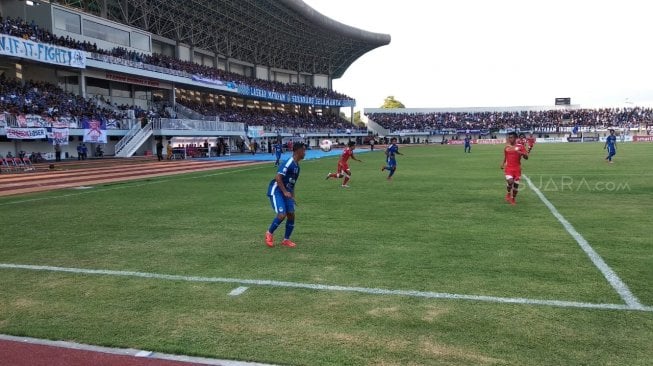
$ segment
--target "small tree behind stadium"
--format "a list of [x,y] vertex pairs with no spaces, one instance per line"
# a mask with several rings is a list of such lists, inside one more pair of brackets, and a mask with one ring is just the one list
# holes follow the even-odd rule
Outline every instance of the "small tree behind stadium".
[[405,108],[405,105],[401,102],[397,100],[396,100],[394,96],[390,96],[386,97],[382,106],[380,107],[386,109]]

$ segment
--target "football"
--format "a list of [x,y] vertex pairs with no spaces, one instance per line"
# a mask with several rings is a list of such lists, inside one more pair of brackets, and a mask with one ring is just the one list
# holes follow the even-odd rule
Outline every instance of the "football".
[[331,151],[332,147],[332,141],[326,139],[321,141],[319,146],[322,151],[327,152]]

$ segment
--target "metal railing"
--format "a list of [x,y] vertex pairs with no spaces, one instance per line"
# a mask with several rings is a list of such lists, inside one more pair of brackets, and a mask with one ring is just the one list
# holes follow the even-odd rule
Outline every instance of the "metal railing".
[[155,130],[186,130],[209,131],[219,131],[240,132],[244,133],[245,129],[243,123],[235,122],[208,121],[189,119],[173,119],[161,118],[154,121],[153,128]]

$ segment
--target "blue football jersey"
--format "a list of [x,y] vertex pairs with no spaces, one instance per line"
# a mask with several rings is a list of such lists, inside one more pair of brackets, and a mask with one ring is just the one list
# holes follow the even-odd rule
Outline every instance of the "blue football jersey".
[[394,144],[392,144],[386,148],[386,156],[390,159],[394,160],[395,158],[396,153],[398,153],[398,145]]
[[616,136],[611,135],[606,138],[607,147],[610,149],[614,149],[615,148],[616,140]]
[[[299,164],[295,162],[293,157],[290,158],[280,165],[277,174],[281,174],[283,183],[287,191],[294,192],[294,187],[299,176],[300,170]],[[274,194],[276,190],[279,190],[276,179],[272,179],[269,185],[268,192],[269,197]]]

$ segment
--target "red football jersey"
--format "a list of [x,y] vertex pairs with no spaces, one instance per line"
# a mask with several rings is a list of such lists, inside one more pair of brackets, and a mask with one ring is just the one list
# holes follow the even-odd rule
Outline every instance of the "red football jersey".
[[520,144],[526,146],[527,142],[527,138],[518,138],[516,142],[518,144]]
[[521,161],[522,155],[520,152],[524,154],[527,152],[524,146],[520,144],[515,145],[506,145],[504,148],[504,156],[505,168],[508,169],[520,168]]
[[349,158],[353,156],[353,150],[349,148],[345,148],[340,158],[339,163],[341,163],[346,164],[349,159]]
[[529,137],[526,139],[528,146],[532,148],[534,145],[536,141],[536,138],[534,137]]

